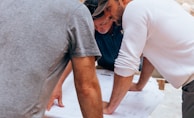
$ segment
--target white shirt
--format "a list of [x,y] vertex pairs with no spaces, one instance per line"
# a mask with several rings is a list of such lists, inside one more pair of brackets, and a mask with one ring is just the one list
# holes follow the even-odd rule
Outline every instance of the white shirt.
[[166,80],[171,83],[174,87],[178,88],[184,84],[194,72],[194,17],[188,13],[177,3],[173,0],[137,0],[130,2],[126,7],[123,16],[123,22],[124,36],[119,55],[115,62],[115,73],[122,76],[130,76],[134,74],[138,70],[139,62],[139,58],[142,53],[153,65]]

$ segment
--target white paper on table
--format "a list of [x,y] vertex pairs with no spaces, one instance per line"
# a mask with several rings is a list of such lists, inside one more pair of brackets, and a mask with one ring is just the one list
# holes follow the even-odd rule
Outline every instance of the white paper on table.
[[[124,98],[121,103],[116,110],[112,115],[104,115],[104,118],[148,118],[148,117],[156,107],[163,99],[164,98],[164,94],[158,89],[158,85],[155,79],[151,78],[150,78],[147,84],[142,91],[139,92],[129,91]],[[56,105],[53,106],[50,111],[46,111],[45,116],[45,118],[82,118],[82,116],[77,98],[77,97],[74,85],[73,74],[71,73],[65,81],[63,85],[63,104],[66,106],[63,108],[61,108]],[[102,95],[103,101],[109,101],[110,96],[112,91],[113,81],[113,74],[115,74],[111,71],[101,69],[97,69],[97,74],[101,88]],[[133,81],[136,82],[138,81],[139,77],[138,75],[135,75]]]

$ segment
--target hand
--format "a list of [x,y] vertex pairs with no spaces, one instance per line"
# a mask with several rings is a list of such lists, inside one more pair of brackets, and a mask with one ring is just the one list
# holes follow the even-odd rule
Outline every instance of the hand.
[[137,83],[131,83],[131,85],[129,89],[129,91],[141,91],[141,90]]
[[105,114],[109,114],[109,115],[113,113],[113,111],[110,111],[108,105],[110,104],[107,102],[103,102],[103,113]]
[[58,106],[60,107],[64,107],[63,103],[62,102],[62,87],[60,86],[56,86],[51,96],[47,106],[47,110],[49,111],[53,105],[54,104],[54,100],[57,99],[58,101]]

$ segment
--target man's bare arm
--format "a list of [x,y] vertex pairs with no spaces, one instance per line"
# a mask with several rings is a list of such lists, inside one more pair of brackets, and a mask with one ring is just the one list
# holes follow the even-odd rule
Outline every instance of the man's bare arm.
[[96,73],[95,64],[95,57],[81,57],[77,58],[73,58],[72,61],[74,77],[75,80],[74,80],[79,103],[81,108],[82,113],[84,118],[103,118],[102,105],[102,100],[100,88],[97,77]]
[[58,106],[60,107],[64,107],[63,103],[62,102],[62,87],[63,83],[71,71],[72,69],[71,61],[69,61],[69,62],[61,76],[58,82],[53,91],[47,106],[47,110],[51,110],[50,109],[54,103],[54,100],[57,99],[58,101]]
[[104,102],[103,107],[103,112],[106,114],[112,114],[116,109],[119,105],[122,100],[126,94],[128,90],[137,91],[139,91],[143,89],[143,88],[146,84],[150,77],[152,73],[154,68],[152,64],[150,63],[148,59],[144,57],[143,64],[143,66],[139,81],[137,82],[139,83],[132,83],[133,77],[134,76],[124,77],[120,76],[116,74],[115,74],[114,78],[114,82],[113,89],[110,101],[109,103]]
[[114,76],[114,83],[112,93],[110,100],[110,102],[108,103],[104,102],[103,106],[104,108],[103,107],[103,112],[106,114],[112,114],[116,109],[117,108],[124,97],[129,89],[132,82],[133,76],[125,77],[120,76],[116,74]]
[[147,58],[144,57],[143,59],[143,63],[142,70],[140,76],[140,78],[137,84],[133,84],[136,86],[134,87],[135,86],[131,86],[130,90],[135,90],[139,91],[142,90],[151,76],[154,69],[154,67]]

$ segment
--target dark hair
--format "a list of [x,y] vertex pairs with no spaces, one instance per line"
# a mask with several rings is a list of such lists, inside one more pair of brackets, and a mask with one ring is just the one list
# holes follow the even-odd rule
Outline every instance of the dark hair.
[[85,0],[84,4],[86,5],[89,10],[92,15],[98,6],[98,0]]

